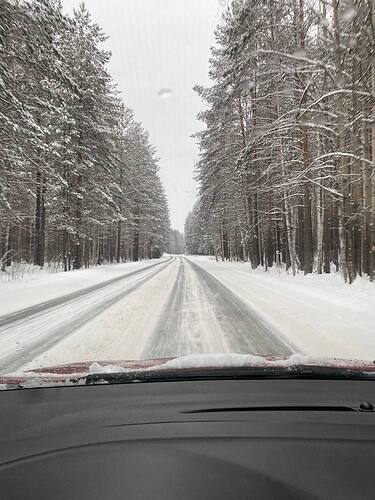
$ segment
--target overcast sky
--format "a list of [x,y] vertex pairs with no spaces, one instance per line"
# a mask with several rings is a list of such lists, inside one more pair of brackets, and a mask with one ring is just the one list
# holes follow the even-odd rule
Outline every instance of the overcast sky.
[[[160,174],[167,193],[172,227],[183,230],[185,217],[193,205],[196,195],[196,184],[193,180],[193,171],[199,150],[190,135],[203,127],[196,119],[197,113],[203,109],[201,101],[191,88],[196,84],[209,85],[208,70],[209,49],[214,43],[213,31],[220,18],[220,0],[86,0],[86,5],[94,20],[110,38],[105,47],[113,52],[109,70],[122,93],[125,104],[133,109],[136,120],[141,122],[149,132],[151,143],[156,147],[160,161]],[[63,0],[64,9],[68,12],[79,5],[80,0]],[[171,89],[170,94],[162,89]]]

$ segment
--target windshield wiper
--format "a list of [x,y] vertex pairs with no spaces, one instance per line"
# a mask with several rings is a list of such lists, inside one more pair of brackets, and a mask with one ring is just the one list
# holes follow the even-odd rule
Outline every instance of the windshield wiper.
[[18,389],[52,387],[78,385],[127,384],[134,383],[167,382],[188,381],[274,379],[349,380],[375,380],[375,371],[367,371],[355,368],[346,367],[306,365],[301,364],[286,366],[247,366],[183,368],[159,368],[140,370],[140,369],[125,371],[87,374],[80,376],[67,376],[61,379],[47,378],[37,376],[20,380],[4,380],[2,389]]
[[304,379],[351,380],[355,379],[366,380],[375,380],[375,372],[369,372],[348,368],[325,366],[293,365],[286,367],[265,366],[245,367],[223,367],[219,368],[213,367],[173,369],[158,369],[152,370],[90,374],[84,377],[85,383],[91,385],[106,383],[111,384],[122,384],[140,382],[147,382],[209,380],[236,380],[259,379]]

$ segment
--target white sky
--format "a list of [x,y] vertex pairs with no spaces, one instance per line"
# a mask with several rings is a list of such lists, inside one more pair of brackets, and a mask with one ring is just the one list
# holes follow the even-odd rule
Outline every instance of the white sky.
[[[125,104],[133,109],[135,118],[149,131],[151,143],[156,147],[160,161],[160,174],[167,193],[172,227],[183,230],[185,217],[193,205],[196,195],[196,184],[193,179],[193,171],[199,150],[190,135],[203,127],[195,117],[203,108],[200,98],[191,89],[196,84],[209,85],[208,70],[209,49],[214,43],[213,31],[220,19],[220,0],[86,0],[86,5],[94,20],[110,38],[105,47],[113,52],[109,70],[122,93]],[[63,5],[67,12],[78,6],[81,0],[63,0]],[[173,93],[159,96],[158,92],[163,89],[171,89]]]

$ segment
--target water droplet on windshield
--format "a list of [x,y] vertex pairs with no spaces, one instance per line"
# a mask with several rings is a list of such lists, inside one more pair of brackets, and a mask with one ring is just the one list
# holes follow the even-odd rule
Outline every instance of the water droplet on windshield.
[[357,40],[355,36],[350,36],[349,41],[349,47],[353,49],[357,46]]
[[264,128],[260,126],[255,126],[251,129],[253,137],[254,138],[256,138],[262,136],[264,133]]
[[349,22],[354,18],[356,13],[355,9],[351,6],[344,10],[342,17],[343,21]]
[[340,88],[344,88],[345,84],[345,81],[343,77],[341,77],[343,76],[337,77],[336,82],[336,83],[339,89]]
[[306,57],[306,51],[304,49],[300,48],[296,50],[293,55],[296,57],[300,57],[302,58]]
[[293,88],[291,84],[287,82],[283,87],[281,91],[283,95],[288,96],[293,95]]
[[159,90],[157,94],[159,98],[164,99],[169,98],[172,94],[173,93],[171,89],[169,88],[163,88]]
[[238,87],[242,90],[253,90],[255,85],[254,81],[253,81],[250,79],[244,79],[239,83]]

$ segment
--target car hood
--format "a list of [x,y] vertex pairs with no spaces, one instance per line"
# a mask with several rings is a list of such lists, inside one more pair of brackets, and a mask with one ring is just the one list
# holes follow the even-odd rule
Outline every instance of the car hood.
[[98,376],[103,375],[123,373],[139,373],[163,371],[168,372],[203,370],[237,369],[246,370],[246,368],[272,368],[291,370],[295,367],[302,366],[306,368],[323,367],[370,373],[375,375],[375,362],[371,360],[347,359],[307,356],[296,354],[289,357],[283,356],[261,356],[231,353],[222,354],[202,354],[177,357],[159,358],[139,360],[115,360],[87,361],[29,369],[21,372],[0,375],[0,388],[5,389],[29,387],[36,387],[62,385],[69,385],[83,381],[87,376],[94,375]]

